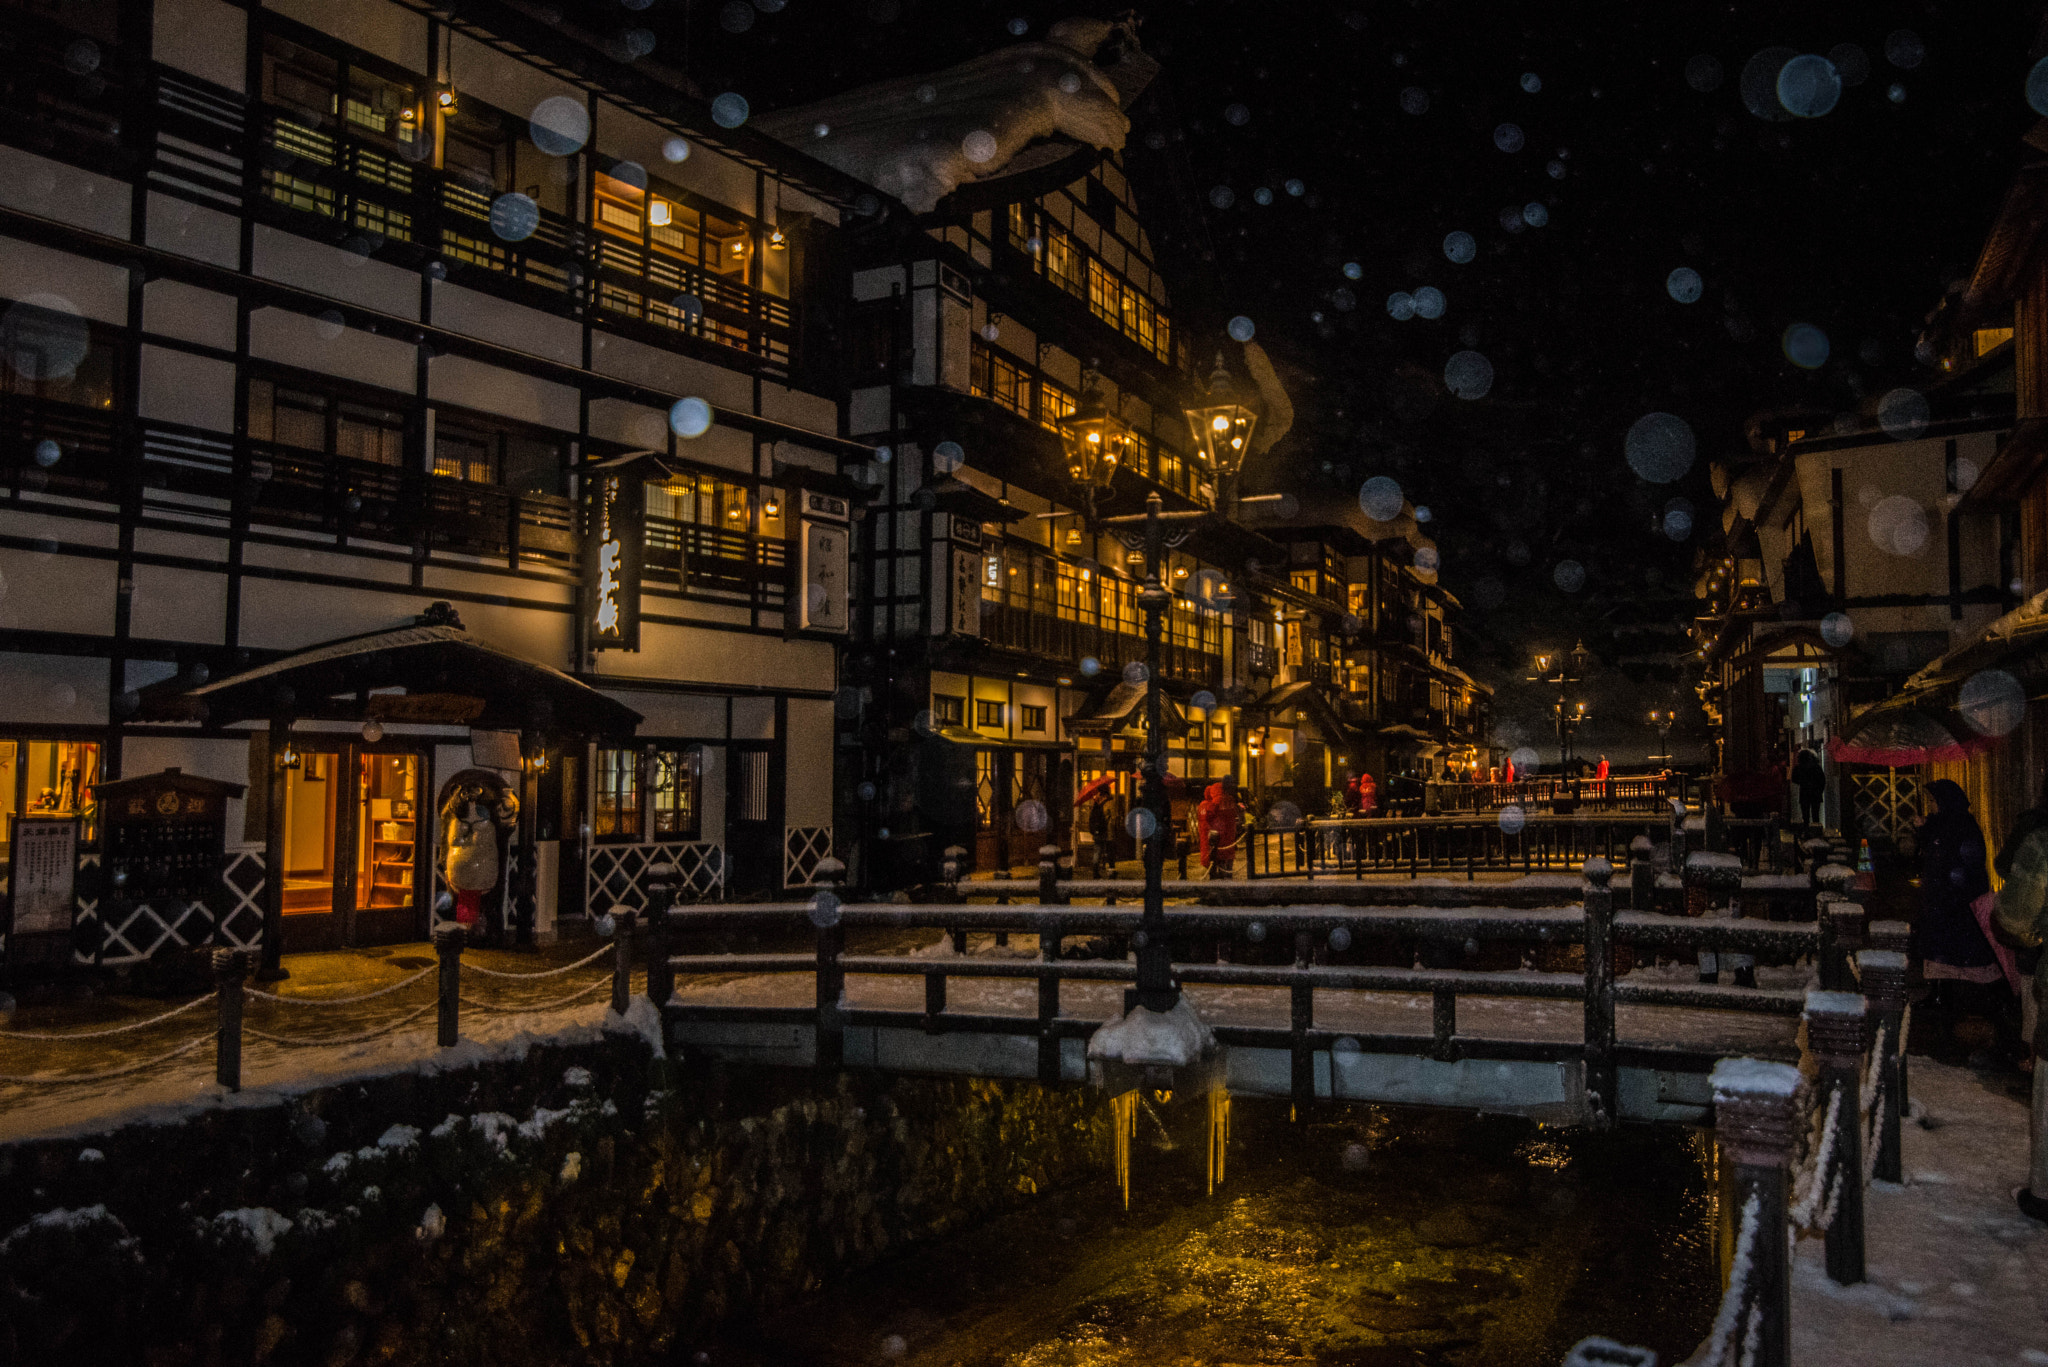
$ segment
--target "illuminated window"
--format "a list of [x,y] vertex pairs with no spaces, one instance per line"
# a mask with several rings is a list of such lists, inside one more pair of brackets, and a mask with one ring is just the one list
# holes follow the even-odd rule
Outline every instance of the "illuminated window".
[[[96,839],[97,806],[89,789],[100,780],[100,746],[94,742],[28,741],[0,741],[0,842],[11,841],[13,819],[16,815],[82,817],[80,841],[87,844]],[[8,856],[10,845],[0,843],[0,860]]]
[[2015,337],[2015,329],[2011,327],[1978,329],[1974,334],[1975,354],[1980,357]]
[[638,841],[641,836],[640,777],[640,754],[634,750],[619,748],[599,748],[596,753],[595,785],[596,789],[592,831],[594,838],[611,841]]
[[1041,705],[1019,704],[1019,724],[1021,731],[1045,733],[1047,727],[1047,708]]
[[974,396],[986,398],[1020,416],[1028,418],[1032,415],[1032,380],[1022,369],[986,347],[976,344],[970,352],[970,391]]
[[1057,432],[1059,420],[1075,411],[1078,403],[1072,394],[1049,382],[1041,382],[1039,386],[1039,421],[1042,426]]
[[700,773],[699,752],[694,748],[658,749],[650,759],[648,785],[655,838],[694,838],[698,833],[698,789]]
[[1006,704],[1000,701],[983,700],[977,699],[975,703],[975,727],[1002,729],[1006,724]]
[[402,465],[406,415],[400,410],[352,400],[307,386],[252,379],[248,385],[249,434],[252,439],[359,462],[394,467]]
[[965,699],[958,696],[933,694],[933,712],[934,720],[940,725],[963,725],[965,712]]

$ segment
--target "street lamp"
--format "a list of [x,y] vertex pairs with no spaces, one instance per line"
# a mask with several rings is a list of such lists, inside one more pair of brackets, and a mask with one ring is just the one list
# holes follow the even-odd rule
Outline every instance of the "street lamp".
[[1110,489],[1116,471],[1127,459],[1134,442],[1133,430],[1110,407],[1092,370],[1085,378],[1084,392],[1075,410],[1057,421],[1070,480],[1078,487],[1092,514],[1095,503]]
[[1675,724],[1676,714],[1672,709],[1652,709],[1648,714],[1648,723],[1656,729],[1659,735],[1661,753],[1658,757],[1668,764],[1671,757],[1668,745],[1668,736]]
[[1568,768],[1572,757],[1572,734],[1588,717],[1584,701],[1573,703],[1569,689],[1581,681],[1595,659],[1592,654],[1581,642],[1562,658],[1545,652],[1534,657],[1537,674],[1527,681],[1556,685],[1557,695],[1554,709],[1560,754],[1560,768]]
[[1206,462],[1217,478],[1217,506],[1226,507],[1249,450],[1252,433],[1260,416],[1256,408],[1241,399],[1219,352],[1204,392],[1203,401],[1186,410],[1194,452]]

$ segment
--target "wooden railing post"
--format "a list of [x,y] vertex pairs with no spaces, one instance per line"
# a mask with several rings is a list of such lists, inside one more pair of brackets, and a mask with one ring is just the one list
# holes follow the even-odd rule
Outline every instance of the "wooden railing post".
[[[1290,986],[1290,1094],[1294,1107],[1294,1118],[1298,1121],[1306,1120],[1307,1110],[1315,1095],[1313,1054],[1307,1035],[1313,1027],[1313,987],[1306,981],[1298,981]],[[1311,958],[1311,939],[1308,931],[1298,931],[1295,937],[1295,969],[1306,969]]]
[[[1716,1138],[1733,1171],[1732,1200],[1723,1204],[1722,1219],[1733,1224],[1735,1256],[1731,1276],[1741,1276],[1741,1293],[1733,1328],[1733,1343],[1745,1344],[1754,1330],[1757,1351],[1740,1359],[1753,1367],[1789,1367],[1788,1166],[1799,1119],[1796,1103],[1802,1076],[1794,1065],[1742,1058],[1721,1060],[1712,1073]],[[1752,1233],[1746,1243],[1741,1234],[1746,1226]]]
[[245,981],[249,966],[246,953],[239,949],[220,949],[213,952],[211,959],[217,994],[216,1078],[219,1085],[231,1091],[239,1091],[241,1084],[242,1025]]
[[675,979],[672,965],[671,912],[679,887],[678,871],[672,863],[650,866],[645,882],[646,894],[644,912],[648,933],[645,994],[658,1012],[667,1005],[674,992]]
[[1586,884],[1583,892],[1585,985],[1583,1047],[1585,1086],[1590,1124],[1595,1128],[1608,1128],[1618,1121],[1618,1074],[1616,1047],[1613,937],[1612,933],[1613,897],[1610,885],[1613,870],[1605,859],[1590,859],[1582,866]]
[[1863,992],[1877,1021],[1874,1047],[1879,1048],[1873,1179],[1895,1183],[1902,1181],[1902,1152],[1901,1119],[1907,1105],[1905,1054],[1900,1037],[1905,1009],[1906,954],[1898,951],[1865,949],[1855,956]]
[[1058,883],[1060,848],[1049,843],[1041,846],[1039,853],[1039,900],[1044,906],[1062,905],[1065,901],[1058,889]]
[[613,1014],[624,1016],[630,1004],[630,983],[633,965],[635,930],[637,915],[633,910],[616,906],[611,913],[614,924],[614,961],[610,1008]]
[[1807,993],[1805,1011],[1809,1045],[1819,1064],[1820,1103],[1824,1126],[1833,1117],[1832,1141],[1827,1170],[1816,1172],[1823,1207],[1834,1212],[1826,1231],[1826,1263],[1829,1276],[1839,1285],[1859,1284],[1865,1277],[1862,1121],[1860,1085],[1864,1051],[1867,1047],[1866,999],[1852,992],[1820,990]]
[[1632,839],[1629,849],[1630,859],[1630,909],[1641,912],[1654,911],[1655,886],[1654,847],[1648,835],[1640,834]]
[[[1060,1012],[1060,981],[1056,972],[1046,972],[1037,979],[1038,1078],[1042,1083],[1060,1082],[1062,1073],[1061,1044],[1057,1032],[1057,1023]],[[1062,938],[1058,930],[1046,925],[1039,932],[1040,962],[1049,965],[1057,965],[1060,959]]]
[[1835,892],[1825,891],[1816,894],[1821,948],[1819,968],[1820,985],[1823,989],[1843,992],[1855,990],[1856,978],[1851,966],[1851,956],[1865,947],[1865,912],[1863,907]]
[[431,938],[439,961],[437,1013],[437,1045],[443,1048],[453,1047],[459,1040],[460,958],[467,937],[461,924],[449,922],[437,925]]
[[821,1069],[835,1069],[843,1065],[845,1021],[843,1006],[845,975],[841,960],[847,938],[841,914],[839,888],[847,872],[842,861],[832,857],[820,860],[814,873],[814,896],[811,919],[815,928],[814,1006],[814,1064]]

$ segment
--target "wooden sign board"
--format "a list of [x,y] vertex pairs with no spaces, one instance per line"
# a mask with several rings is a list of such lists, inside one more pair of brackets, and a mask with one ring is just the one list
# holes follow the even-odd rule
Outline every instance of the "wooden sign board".
[[10,884],[13,915],[12,934],[69,933],[75,916],[75,879],[80,822],[75,818],[46,818],[23,816],[14,818],[12,833],[12,866]]

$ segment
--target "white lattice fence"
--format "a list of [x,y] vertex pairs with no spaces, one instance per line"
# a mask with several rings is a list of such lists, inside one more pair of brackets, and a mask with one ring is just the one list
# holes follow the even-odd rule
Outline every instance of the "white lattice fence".
[[[129,964],[143,961],[166,949],[194,947],[214,943],[252,949],[261,942],[263,927],[264,852],[259,848],[228,850],[223,862],[217,935],[215,913],[201,900],[185,900],[164,904],[140,902],[125,905],[117,919],[102,923],[103,899],[78,895],[78,943],[97,944],[104,940],[104,953],[77,952],[75,956],[80,963]],[[87,870],[98,868],[99,854],[89,852],[80,858],[81,882],[87,881]]]
[[672,864],[681,875],[681,898],[685,901],[701,901],[718,897],[724,889],[724,847],[714,842],[685,843],[609,845],[594,846],[586,870],[587,905],[594,914],[603,914],[616,904],[639,912],[646,903],[645,881],[651,865]]
[[813,882],[818,864],[833,853],[833,830],[831,826],[805,827],[786,827],[784,854],[784,884],[785,888],[807,886]]

